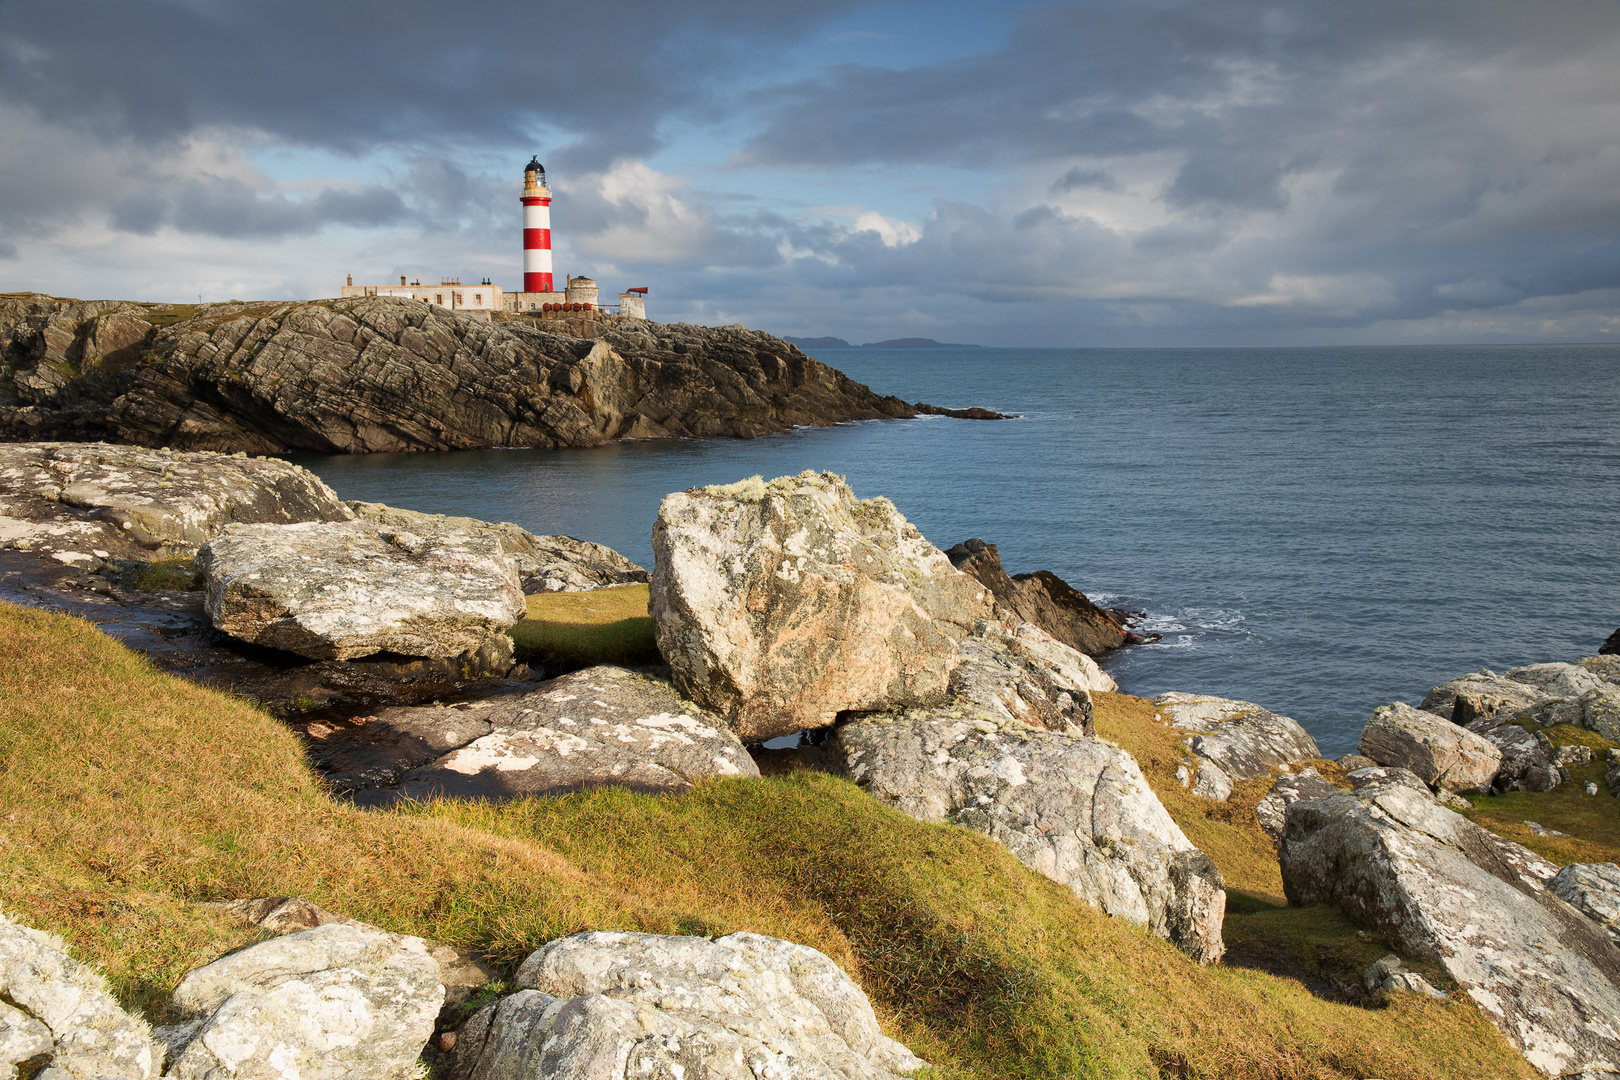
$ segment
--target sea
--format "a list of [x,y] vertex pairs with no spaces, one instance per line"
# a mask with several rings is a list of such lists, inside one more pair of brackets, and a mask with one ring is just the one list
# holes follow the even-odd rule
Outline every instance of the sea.
[[1157,643],[1118,650],[1101,662],[1126,692],[1149,695],[1178,690],[1245,699],[1301,721],[1329,757],[1351,751],[1371,710],[1392,700],[1418,704],[1432,686],[1469,671],[1589,656],[1620,623],[1620,345],[1191,349],[845,349],[817,351],[818,358],[882,393],[949,407],[983,406],[1017,418],[981,422],[935,417],[804,428],[752,440],[649,440],[588,449],[294,457],[345,497],[495,521],[601,542],[651,568],[650,536],[660,498],[678,489],[817,469],[843,474],[860,497],[886,496],[941,549],[975,536],[997,545],[1009,573],[1051,570],[1100,604],[1143,612],[1139,628],[1162,636]]

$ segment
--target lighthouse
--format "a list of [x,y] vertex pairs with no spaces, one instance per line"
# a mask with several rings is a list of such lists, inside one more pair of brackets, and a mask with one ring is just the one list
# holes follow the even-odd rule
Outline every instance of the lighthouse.
[[536,155],[525,168],[525,185],[520,201],[523,207],[523,293],[550,293],[552,289],[552,263],[549,208],[551,200],[543,166],[539,163]]

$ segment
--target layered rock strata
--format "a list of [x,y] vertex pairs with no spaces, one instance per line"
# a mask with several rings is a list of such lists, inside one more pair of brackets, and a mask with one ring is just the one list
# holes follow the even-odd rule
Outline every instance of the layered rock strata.
[[741,327],[710,328],[631,321],[590,329],[590,338],[547,332],[565,327],[521,319],[492,322],[407,300],[377,297],[295,304],[235,303],[182,308],[110,302],[81,303],[31,296],[0,299],[0,438],[104,439],[137,445],[260,453],[446,450],[504,446],[591,446],[621,438],[757,436],[796,426],[917,415],[912,405],[876,394],[777,338]]
[[1153,698],[1154,705],[1172,726],[1195,733],[1183,741],[1193,758],[1190,781],[1194,794],[1224,802],[1233,791],[1233,783],[1320,758],[1320,751],[1316,743],[1296,720],[1269,711],[1251,702],[1201,695],[1173,692]]
[[1436,959],[1533,1066],[1549,1076],[1611,1072],[1620,1061],[1620,1034],[1613,1022],[1620,1013],[1620,950],[1598,926],[1547,888],[1558,868],[1518,845],[1500,839],[1438,804],[1425,790],[1391,778],[1323,798],[1296,802],[1287,809],[1286,831],[1279,855],[1285,889],[1292,904],[1334,903],[1354,919],[1393,936],[1407,951]]
[[831,725],[840,712],[935,705],[944,702],[960,645],[976,623],[994,611],[989,593],[979,582],[961,573],[884,498],[857,500],[841,476],[808,472],[795,476],[673,493],[662,500],[653,534],[655,557],[650,606],[659,650],[671,666],[680,692],[721,715],[744,740],[760,740]]
[[1140,644],[1145,639],[1129,630],[1118,616],[1097,606],[1054,574],[1044,571],[1010,577],[1003,568],[997,546],[974,537],[945,551],[954,566],[984,584],[1008,617],[1039,626],[1057,640],[1087,655],[1097,656],[1127,644]]
[[675,793],[707,777],[758,777],[758,768],[742,744],[723,722],[681,698],[667,682],[621,668],[602,665],[567,674],[526,693],[496,695],[448,707],[393,707],[332,731],[319,741],[315,755],[329,782],[365,806],[387,805],[403,799],[459,798],[508,799],[529,795],[554,795],[603,786],[619,786],[647,792]]
[[754,1080],[769,1076],[840,1077],[850,1080],[894,1080],[922,1069],[925,1064],[900,1043],[883,1036],[866,996],[832,960],[814,949],[746,932],[715,939],[594,931],[555,940],[525,960],[514,979],[521,990],[475,1013],[458,1031],[450,1080],[499,1080],[520,1076],[548,1080],[578,1077],[704,1077],[713,1080]]

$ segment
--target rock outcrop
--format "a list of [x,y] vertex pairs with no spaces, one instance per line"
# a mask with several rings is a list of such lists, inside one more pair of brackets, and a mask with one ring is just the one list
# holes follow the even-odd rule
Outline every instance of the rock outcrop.
[[580,591],[649,580],[647,571],[608,546],[564,536],[536,535],[512,523],[494,524],[471,518],[420,513],[376,503],[352,501],[345,504],[358,518],[392,529],[424,536],[448,533],[463,533],[493,538],[507,556],[513,560],[524,594],[566,591]]
[[1613,863],[1571,864],[1564,867],[1547,883],[1551,891],[1602,927],[1616,943],[1620,945],[1620,867]]
[[519,1076],[547,1080],[581,1077],[703,1077],[712,1080],[755,1080],[764,1076],[842,1077],[846,1080],[889,1080],[918,1071],[925,1064],[900,1043],[883,1036],[866,996],[832,960],[816,950],[777,939],[742,932],[717,939],[592,931],[553,941],[524,961],[514,980],[523,989],[475,1013],[458,1031],[451,1080],[500,1080]]
[[383,652],[427,658],[478,657],[485,667],[511,666],[511,644],[504,632],[525,614],[526,606],[513,565],[494,538],[477,533],[443,532],[424,535],[363,522],[230,526],[200,550],[195,564],[206,576],[206,607],[215,627],[238,639],[319,659],[345,660]]
[[1436,959],[1532,1065],[1551,1077],[1611,1070],[1620,1059],[1620,1034],[1613,1021],[1620,1013],[1620,949],[1590,920],[1546,888],[1558,869],[1520,846],[1504,841],[1438,804],[1427,792],[1389,780],[1290,806],[1279,856],[1285,889],[1292,904],[1334,903],[1356,920],[1389,934],[1408,952]]
[[1140,644],[1144,638],[1130,631],[1118,616],[1099,607],[1047,570],[1009,577],[1003,568],[997,547],[974,537],[944,552],[957,569],[975,578],[989,590],[1007,617],[1036,625],[1062,643],[1093,657],[1127,644]]
[[158,1032],[170,1047],[171,1065],[166,1075],[185,1080],[210,1080],[231,1076],[276,1077],[297,1076],[304,1080],[342,1080],[362,1076],[386,1080],[414,1078],[419,1054],[432,1032],[444,995],[437,964],[420,940],[354,924],[330,923],[260,943],[190,972],[173,993],[173,1006],[189,1022]]
[[992,615],[992,600],[983,585],[959,571],[884,498],[858,501],[840,476],[808,472],[764,483],[759,477],[733,485],[673,493],[662,500],[652,536],[656,558],[650,605],[659,650],[672,668],[680,692],[722,716],[744,740],[758,740],[831,725],[839,712],[935,705],[944,702],[960,645],[978,620]]
[[1486,669],[1438,686],[1424,699],[1424,708],[1464,725],[1485,717],[1516,722],[1527,721],[1543,727],[1565,723],[1592,729],[1611,741],[1620,741],[1620,664],[1605,655],[1583,659],[1579,664],[1549,663],[1513,668],[1502,676]]
[[1482,669],[1434,687],[1421,703],[1421,708],[1434,712],[1462,725],[1502,712],[1511,712],[1533,706],[1546,695],[1529,685]]
[[1597,651],[1599,655],[1615,655],[1620,654],[1620,628],[1617,628],[1602,644]]
[[1219,870],[1183,834],[1148,785],[1131,755],[1100,740],[995,723],[984,711],[958,706],[950,709],[864,716],[837,725],[825,750],[828,767],[909,816],[931,823],[952,823],[981,832],[1007,847],[1020,861],[1109,914],[1143,925],[1204,963],[1221,957],[1225,893]]
[[215,454],[191,454],[103,444],[27,443],[0,446],[0,544],[16,549],[100,559],[119,557],[149,560],[160,555],[188,555],[231,523],[345,522],[354,516],[328,487],[313,474],[286,461]]
[[10,921],[0,914],[0,1074],[61,1080],[151,1080],[160,1066],[145,1022],[125,1012],[109,994],[102,976],[71,958],[61,939]]
[[743,745],[722,721],[682,699],[667,682],[621,668],[598,666],[567,674],[527,693],[495,695],[450,707],[398,707],[386,709],[327,738],[315,755],[331,783],[363,805],[385,805],[404,799],[459,798],[508,799],[529,795],[553,795],[609,785],[665,794],[682,791],[704,777],[758,777],[758,769]]
[[1477,734],[1426,711],[1397,702],[1377,708],[1362,732],[1359,747],[1361,753],[1381,764],[1409,769],[1428,784],[1452,792],[1488,792],[1502,760],[1502,752],[1496,745]]
[[1196,778],[1191,786],[1195,794],[1222,802],[1230,796],[1234,781],[1246,780],[1321,757],[1317,744],[1298,722],[1249,702],[1202,695],[1171,692],[1153,698],[1154,705],[1174,727],[1195,733],[1183,742],[1194,757]]
[[591,338],[548,332],[569,328],[522,318],[493,322],[408,300],[378,297],[294,304],[234,303],[181,308],[111,302],[78,303],[31,295],[0,300],[0,438],[104,439],[137,445],[260,453],[446,450],[504,446],[592,446],[619,438],[757,436],[801,425],[917,415],[912,405],[877,394],[772,336],[737,326],[714,329],[631,320],[590,327]]
[[1275,781],[1269,793],[1256,805],[1256,818],[1262,829],[1276,844],[1280,844],[1285,833],[1287,808],[1297,801],[1320,798],[1336,794],[1340,789],[1322,777],[1314,767],[1307,767],[1299,772],[1283,775]]

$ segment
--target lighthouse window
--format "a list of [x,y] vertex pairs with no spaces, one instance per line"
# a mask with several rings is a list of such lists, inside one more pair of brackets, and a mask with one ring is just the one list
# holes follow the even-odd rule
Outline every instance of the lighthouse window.
[[474,301],[475,305],[482,305],[482,293],[475,293]]
[[435,294],[435,304],[442,306],[443,304],[443,294]]

